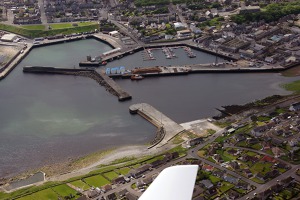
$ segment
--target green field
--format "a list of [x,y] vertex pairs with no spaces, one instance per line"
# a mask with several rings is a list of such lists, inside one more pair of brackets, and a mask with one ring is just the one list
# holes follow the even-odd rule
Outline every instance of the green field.
[[125,168],[121,168],[115,171],[117,171],[117,172],[123,175],[127,175],[131,169],[127,167],[123,167]]
[[289,91],[296,92],[294,93],[299,93],[300,91],[300,80],[298,80],[296,81],[282,85],[282,87]]
[[115,172],[113,171],[110,172],[106,173],[105,172],[104,176],[111,180],[115,179],[116,178],[120,176]]
[[[59,23],[57,24],[50,24],[50,27],[53,29],[61,29],[70,28],[77,27],[72,25],[75,23]],[[76,23],[79,27],[83,26],[94,25],[98,23],[96,22],[78,22],[80,23]]]
[[23,28],[29,30],[45,30],[46,26],[45,28],[45,25],[23,25],[25,26],[20,26]]
[[222,184],[223,185],[219,188],[218,189],[220,193],[223,193],[227,191],[233,187],[234,185],[230,183],[226,182],[223,181]]
[[[27,28],[22,27],[4,24],[1,24],[0,22],[0,30],[3,30],[17,34],[30,38],[42,37],[51,36],[59,34],[66,34],[79,33],[93,31],[96,29],[99,30],[99,25],[96,23],[92,23],[94,24],[80,26],[80,24],[78,27],[64,28],[49,30],[41,30],[41,28],[40,25],[30,25],[25,27]],[[35,29],[35,28],[39,27],[40,29]]]
[[221,179],[215,176],[211,175],[209,175],[209,178],[212,183],[215,184],[221,181]]
[[86,190],[90,189],[90,186],[80,180],[72,182],[69,183],[75,186],[75,187],[80,188],[84,190]]
[[52,189],[48,188],[50,189],[43,190],[39,192],[35,193],[31,195],[20,198],[18,199],[21,200],[44,200],[44,199],[46,200],[50,199],[48,200],[57,200],[58,198],[58,196]]
[[98,175],[97,175],[95,176],[94,176],[84,179],[86,183],[87,183],[92,186],[97,187],[101,187],[105,185],[110,183],[109,181],[102,176]]
[[70,194],[75,197],[80,197],[77,195],[77,191],[76,191],[67,185],[65,184],[61,185],[51,188],[54,190],[52,191],[54,191],[60,195],[61,197],[70,196]]

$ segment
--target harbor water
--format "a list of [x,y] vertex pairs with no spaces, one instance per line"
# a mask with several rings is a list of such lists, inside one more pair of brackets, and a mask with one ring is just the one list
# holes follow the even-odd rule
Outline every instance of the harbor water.
[[[286,78],[274,73],[262,74],[197,74],[173,77],[155,77],[147,78],[141,81],[132,81],[128,79],[116,79],[123,89],[134,97],[131,101],[121,102],[93,80],[83,77],[79,77],[59,75],[25,74],[21,71],[23,66],[30,65],[77,68],[80,61],[86,59],[87,55],[96,56],[111,49],[107,44],[91,39],[33,49],[30,53],[5,79],[0,82],[0,155],[0,177],[8,177],[26,170],[63,161],[85,155],[96,151],[113,147],[147,143],[155,137],[155,127],[137,115],[130,115],[128,109],[131,104],[146,102],[153,106],[175,121],[180,123],[211,116],[217,114],[215,108],[225,105],[234,104],[241,104],[275,94],[288,94],[278,85],[293,80],[293,78]],[[107,67],[124,66],[128,69],[136,67],[186,64],[215,62],[216,57],[202,52],[195,52],[197,58],[188,58],[182,49],[175,49],[178,58],[166,59],[163,53],[158,50],[153,51],[156,60],[143,62],[142,51],[109,63]]]

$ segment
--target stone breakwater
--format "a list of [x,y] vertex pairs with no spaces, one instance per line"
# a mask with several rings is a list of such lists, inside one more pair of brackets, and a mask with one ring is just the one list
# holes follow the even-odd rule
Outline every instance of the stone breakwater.
[[40,73],[57,74],[70,75],[87,77],[97,81],[98,84],[106,88],[106,90],[112,94],[113,95],[118,97],[119,101],[123,101],[131,99],[132,97],[119,86],[114,80],[109,77],[103,72],[98,73],[94,70],[88,69],[79,69],[59,68],[49,67],[31,66],[27,66],[23,68],[23,72],[30,73]]

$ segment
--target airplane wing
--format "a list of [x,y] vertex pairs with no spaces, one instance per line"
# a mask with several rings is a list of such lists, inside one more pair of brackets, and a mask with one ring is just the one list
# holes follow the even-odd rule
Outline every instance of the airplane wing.
[[198,169],[198,165],[179,165],[177,166],[169,167],[163,170],[154,181],[147,189],[138,200],[191,200],[196,179]]

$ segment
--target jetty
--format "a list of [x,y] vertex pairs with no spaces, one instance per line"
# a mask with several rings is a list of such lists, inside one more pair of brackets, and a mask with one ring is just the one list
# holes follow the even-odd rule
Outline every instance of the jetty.
[[129,110],[131,114],[138,114],[147,120],[151,123],[158,128],[156,136],[154,140],[152,141],[151,146],[147,147],[150,148],[156,146],[160,147],[164,145],[170,140],[178,134],[184,131],[185,130],[182,126],[175,122],[159,111],[150,105],[146,103],[140,103],[138,104],[130,105]]
[[119,101],[124,101],[129,100],[133,97],[130,95],[121,88],[114,80],[109,77],[102,71],[99,73],[96,71],[92,69],[82,69],[62,68],[49,67],[35,66],[26,66],[24,67],[23,68],[23,72],[32,73],[41,73],[56,74],[71,75],[87,77],[92,79],[98,82],[101,86],[105,87],[107,91],[116,96],[117,96]]

